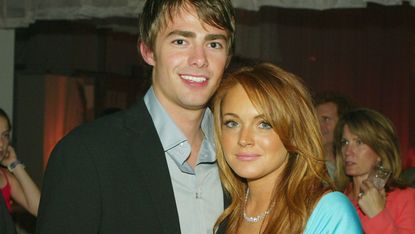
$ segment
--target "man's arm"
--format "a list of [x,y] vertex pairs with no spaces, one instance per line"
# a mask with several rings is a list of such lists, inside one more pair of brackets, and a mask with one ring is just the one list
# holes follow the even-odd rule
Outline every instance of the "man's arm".
[[101,198],[100,187],[94,162],[84,143],[80,141],[81,137],[76,132],[69,135],[55,147],[49,160],[43,183],[43,187],[38,215],[36,233],[42,234],[71,233],[75,233],[79,234],[86,233],[99,233],[100,212],[101,214],[100,202]]

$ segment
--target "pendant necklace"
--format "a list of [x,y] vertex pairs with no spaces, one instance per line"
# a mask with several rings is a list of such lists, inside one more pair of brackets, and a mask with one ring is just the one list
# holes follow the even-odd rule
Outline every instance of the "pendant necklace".
[[272,209],[274,204],[270,206],[271,207],[264,212],[256,216],[247,216],[246,211],[246,206],[249,194],[249,188],[247,188],[247,189],[244,202],[243,212],[243,216],[246,222],[247,221],[249,223],[255,223],[261,221],[269,214]]

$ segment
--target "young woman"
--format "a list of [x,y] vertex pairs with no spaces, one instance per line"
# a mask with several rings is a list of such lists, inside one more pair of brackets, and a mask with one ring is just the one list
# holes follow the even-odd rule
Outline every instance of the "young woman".
[[14,149],[10,144],[10,138],[11,126],[9,118],[5,112],[0,107],[0,163],[2,167],[0,169],[0,188],[8,209],[12,212],[11,208],[12,200],[16,202],[33,215],[37,217],[37,213],[40,199],[40,192],[38,188],[26,171],[24,165],[18,160]]
[[235,233],[361,233],[361,227],[357,214],[350,201],[341,192],[333,192],[325,165],[319,125],[310,95],[300,80],[293,75],[271,64],[265,63],[241,68],[224,79],[213,101],[215,121],[217,156],[222,182],[232,201],[219,218],[215,227],[218,232]]
[[[337,164],[336,182],[339,190],[344,191],[354,204],[358,212],[365,233],[415,233],[415,189],[405,187],[399,179],[401,171],[401,161],[399,149],[398,139],[391,121],[376,111],[369,109],[357,109],[346,114],[341,117],[336,127],[334,138]],[[376,165],[381,165],[385,169],[391,172],[390,177],[386,181],[385,187],[377,187],[372,179],[368,179],[370,173]]]

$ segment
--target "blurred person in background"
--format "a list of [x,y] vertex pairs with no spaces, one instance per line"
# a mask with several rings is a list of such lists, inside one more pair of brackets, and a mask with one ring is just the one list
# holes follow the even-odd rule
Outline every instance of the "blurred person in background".
[[[383,233],[387,234],[398,233],[415,233],[415,189],[407,187],[400,179],[401,169],[401,160],[399,148],[399,141],[391,121],[378,112],[370,109],[357,109],[343,115],[339,120],[336,127],[334,137],[337,168],[336,175],[336,185],[339,191],[343,191],[350,199],[357,209],[363,228],[364,232],[368,234]],[[378,183],[380,177],[376,177],[375,181],[371,175],[376,167],[380,167],[390,175],[384,180],[384,184]]]
[[9,212],[12,212],[12,201],[17,203],[34,216],[37,216],[40,198],[40,192],[37,186],[26,171],[24,164],[18,160],[15,150],[10,144],[11,128],[11,123],[9,118],[5,111],[0,108],[0,163],[2,167],[0,169],[0,188]]
[[314,105],[316,109],[319,120],[321,130],[323,139],[324,152],[326,161],[326,166],[329,174],[331,178],[334,178],[335,166],[335,158],[333,146],[333,136],[335,127],[340,116],[345,113],[351,110],[355,107],[355,103],[347,97],[338,93],[330,91],[322,92],[316,94],[314,98]]

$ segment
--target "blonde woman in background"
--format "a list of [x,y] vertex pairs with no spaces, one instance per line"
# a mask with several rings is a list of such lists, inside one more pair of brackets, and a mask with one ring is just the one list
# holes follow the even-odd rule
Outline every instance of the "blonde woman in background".
[[[398,138],[390,120],[378,112],[370,109],[357,109],[346,114],[341,117],[337,125],[334,136],[337,165],[336,180],[337,186],[340,191],[344,191],[356,207],[365,233],[383,233],[387,234],[391,233],[415,233],[415,189],[411,188],[406,188],[399,179],[401,172],[401,161],[399,149]],[[376,187],[372,180],[368,179],[371,171],[377,165],[381,165],[384,169],[388,170],[392,173],[386,181],[385,187]]]

